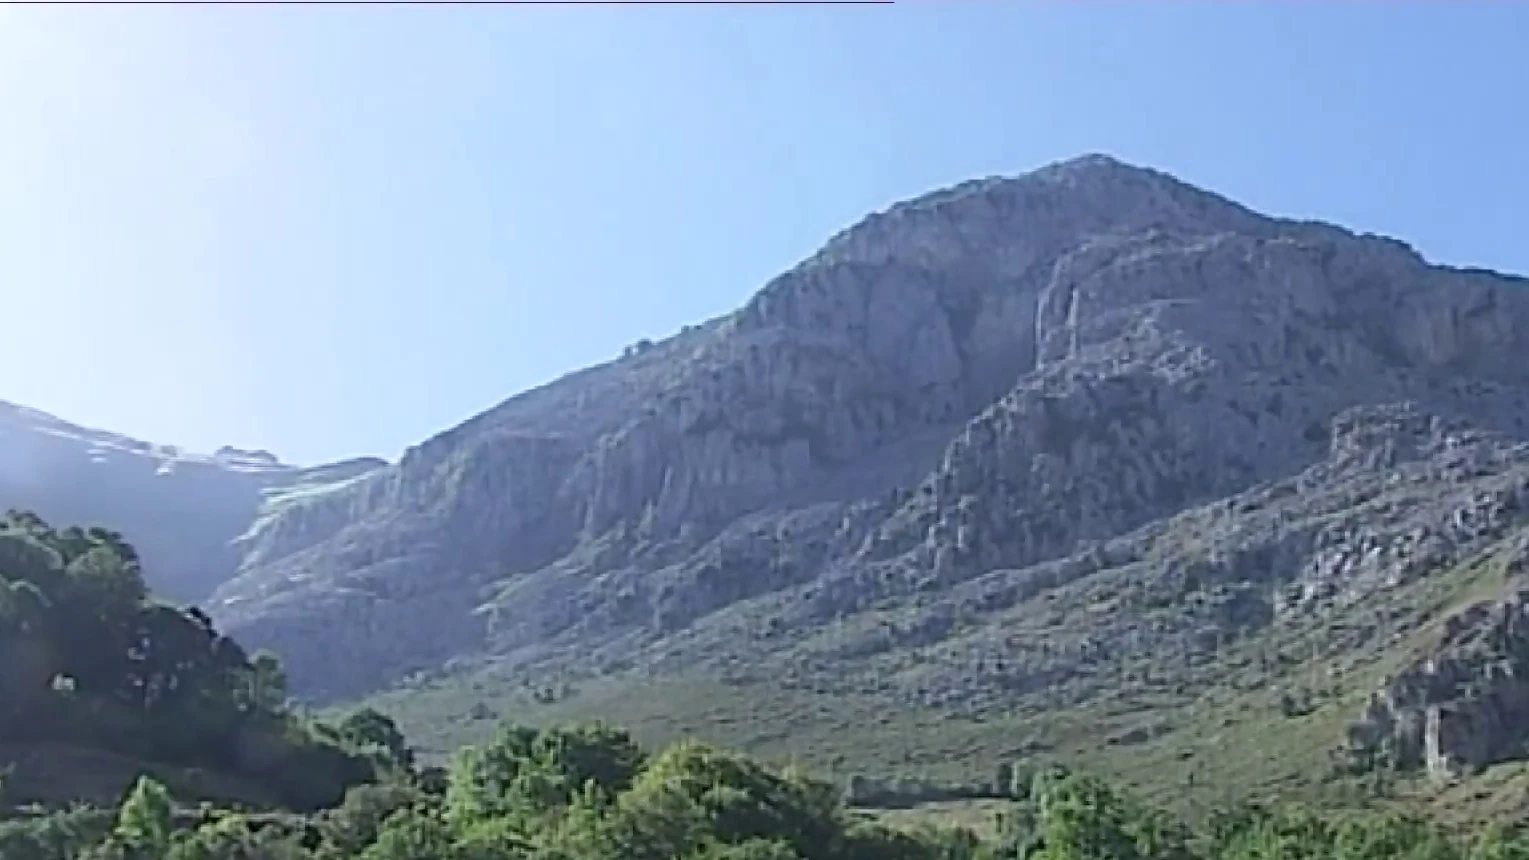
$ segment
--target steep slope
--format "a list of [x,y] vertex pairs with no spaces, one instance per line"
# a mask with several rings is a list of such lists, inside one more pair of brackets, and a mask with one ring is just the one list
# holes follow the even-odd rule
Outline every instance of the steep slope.
[[[1518,522],[1516,501],[1473,514],[1480,493],[1514,493],[1529,409],[1529,368],[1507,360],[1529,342],[1529,293],[1518,278],[1432,266],[1402,243],[1321,224],[1270,219],[1160,173],[1090,155],[1015,178],[979,180],[895,206],[843,232],[733,313],[517,397],[409,451],[401,461],[271,514],[245,536],[246,563],[218,592],[211,611],[243,640],[278,648],[310,695],[354,694],[459,656],[488,656],[502,670],[532,675],[651,670],[808,678],[813,685],[873,689],[908,700],[974,706],[1083,677],[1097,690],[1134,655],[1177,653],[1192,665],[1240,634],[1424,574],[1477,548],[1476,516],[1503,530]],[[998,636],[1018,615],[1055,623]],[[1455,466],[1462,450],[1482,450],[1491,466]]]
[[283,498],[265,499],[266,492],[323,486],[384,465],[380,460],[360,460],[309,469],[282,464],[266,452],[247,452],[229,448],[204,456],[78,426],[42,412],[0,401],[0,508],[34,510],[49,520],[102,525],[129,535],[138,546],[153,574],[152,587],[177,602],[202,600],[235,572],[241,556],[234,542],[266,508],[279,509]]

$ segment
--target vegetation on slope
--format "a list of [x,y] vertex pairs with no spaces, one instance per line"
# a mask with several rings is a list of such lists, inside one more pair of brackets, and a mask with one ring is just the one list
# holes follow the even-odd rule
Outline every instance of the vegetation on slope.
[[198,794],[305,809],[337,803],[348,786],[374,778],[375,761],[348,748],[340,730],[310,726],[287,708],[286,683],[278,660],[267,654],[248,655],[236,642],[218,633],[204,613],[160,603],[148,593],[137,552],[117,533],[103,529],[53,528],[33,514],[12,512],[0,520],[0,752],[13,762],[9,791],[17,799],[47,800],[80,792],[80,781],[107,771],[93,795],[117,791],[136,769],[163,770]]

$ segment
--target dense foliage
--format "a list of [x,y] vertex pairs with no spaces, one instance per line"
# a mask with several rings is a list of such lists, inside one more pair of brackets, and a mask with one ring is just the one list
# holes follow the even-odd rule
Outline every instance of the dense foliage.
[[348,786],[373,777],[373,761],[348,749],[343,738],[314,732],[288,710],[285,680],[279,663],[269,655],[248,655],[236,642],[217,633],[204,613],[155,601],[147,590],[137,554],[117,533],[102,529],[53,528],[33,514],[12,512],[0,520],[0,744],[21,747],[47,745],[106,752],[143,761],[213,771],[245,781],[278,802],[300,809],[336,803]]

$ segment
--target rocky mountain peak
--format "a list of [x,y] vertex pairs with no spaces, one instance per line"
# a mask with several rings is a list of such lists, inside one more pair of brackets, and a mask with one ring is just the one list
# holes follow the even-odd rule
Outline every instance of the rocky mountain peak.
[[855,262],[873,265],[896,257],[907,264],[952,265],[973,255],[998,258],[1001,269],[1016,274],[1064,247],[1081,245],[1093,237],[1134,233],[1151,227],[1201,233],[1225,230],[1268,231],[1268,221],[1231,202],[1154,170],[1133,166],[1108,156],[1096,154],[1059,162],[1020,176],[977,179],[917,197],[873,214],[831,238],[805,266]]
[[[1414,420],[1389,405],[1505,435],[1524,429],[1526,371],[1497,359],[1529,342],[1529,298],[1503,277],[1433,268],[1403,244],[1327,225],[1270,218],[1163,174],[1096,153],[1015,177],[976,180],[896,204],[831,237],[819,251],[770,281],[738,311],[517,396],[412,450],[402,460],[275,509],[242,538],[244,565],[216,596],[212,611],[248,640],[283,650],[308,689],[358,690],[468,652],[525,662],[553,642],[593,659],[605,648],[658,648],[681,631],[779,611],[782,625],[852,618],[877,602],[957,589],[1003,570],[1101,571],[1130,561],[1089,550],[1281,480],[1346,487],[1353,477],[1447,456],[1437,444],[1415,441]],[[1266,523],[1250,531],[1283,548],[1249,544],[1240,553],[1274,553],[1296,578],[1315,550]]]

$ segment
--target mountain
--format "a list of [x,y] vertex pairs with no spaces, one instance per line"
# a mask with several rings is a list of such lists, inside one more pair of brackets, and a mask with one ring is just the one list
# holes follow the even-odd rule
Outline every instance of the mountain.
[[249,452],[227,447],[207,456],[78,426],[37,410],[0,401],[0,506],[31,510],[55,522],[102,524],[129,535],[152,566],[156,592],[179,601],[201,601],[236,571],[241,557],[235,542],[261,515],[278,508],[286,494],[308,491],[387,465],[381,460],[362,459],[309,469],[283,464],[267,452]]
[[296,689],[317,700],[355,696],[411,677],[413,708],[460,680],[477,696],[538,708],[570,690],[606,690],[600,706],[708,715],[705,726],[734,725],[751,751],[781,735],[760,715],[775,714],[797,742],[831,722],[825,760],[911,714],[941,714],[953,762],[985,743],[1096,756],[1105,731],[1111,766],[1135,785],[1180,772],[1204,786],[1258,772],[1274,781],[1396,767],[1445,776],[1521,755],[1529,657],[1518,591],[1529,545],[1529,366],[1511,359],[1529,347],[1529,280],[1432,264],[1402,242],[1315,222],[1271,218],[1161,173],[1092,154],[1011,178],[980,179],[895,205],[841,232],[734,311],[517,396],[407,451],[400,461],[266,492],[231,535],[237,565],[206,602],[209,613],[242,642],[282,653]]
[[210,611],[243,638],[281,650],[298,684],[316,692],[355,693],[462,654],[487,653],[514,664],[577,651],[588,664],[645,653],[683,663],[722,655],[683,653],[681,630],[725,622],[723,610],[746,603],[790,637],[893,603],[974,591],[1006,571],[1028,583],[1130,567],[1183,517],[1204,519],[1201,582],[1259,566],[1312,594],[1364,588],[1413,526],[1445,529],[1440,559],[1456,551],[1447,494],[1429,482],[1398,533],[1368,518],[1325,538],[1304,500],[1294,516],[1234,507],[1276,484],[1339,508],[1390,459],[1429,458],[1457,432],[1487,434],[1509,450],[1525,430],[1527,369],[1507,360],[1529,338],[1529,296],[1519,279],[1431,265],[1405,244],[1317,223],[1272,219],[1157,172],[1090,155],[1015,178],[978,180],[891,207],[832,237],[820,251],[769,283],[738,311],[520,395],[408,451],[398,463],[287,502],[247,532],[241,572],[218,589]]

